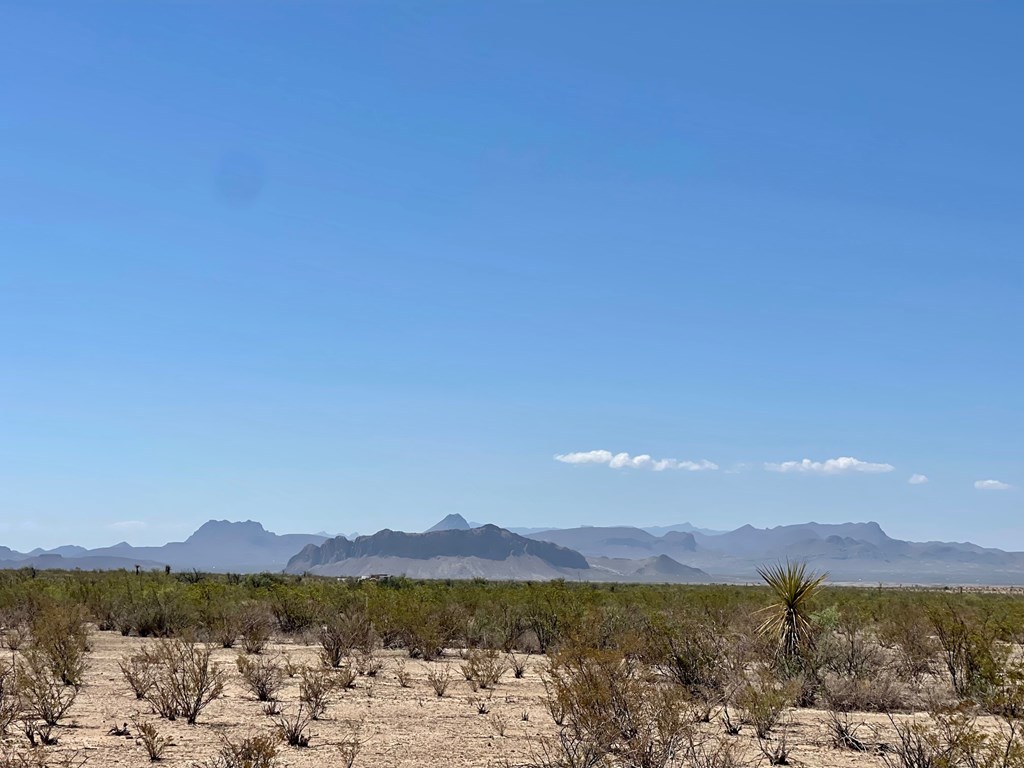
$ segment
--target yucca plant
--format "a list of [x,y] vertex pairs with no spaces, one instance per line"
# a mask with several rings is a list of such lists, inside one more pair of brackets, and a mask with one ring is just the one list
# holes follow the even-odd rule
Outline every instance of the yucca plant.
[[758,568],[758,572],[778,601],[761,610],[768,616],[758,629],[759,634],[777,640],[779,656],[786,662],[800,662],[813,645],[814,640],[810,616],[810,602],[827,577],[827,573],[817,574],[807,572],[807,564],[803,562],[796,563],[788,561]]

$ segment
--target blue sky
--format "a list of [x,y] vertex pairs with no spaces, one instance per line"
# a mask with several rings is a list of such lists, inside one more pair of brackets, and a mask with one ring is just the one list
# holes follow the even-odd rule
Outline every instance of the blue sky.
[[1011,2],[297,2],[51,3],[0,3],[0,544],[21,548],[62,544],[157,543],[184,536],[208,518],[257,519],[276,531],[422,529],[450,511],[506,525],[665,524],[688,520],[708,528],[874,519],[901,538],[964,540],[1024,550],[1024,317],[1021,213],[1024,206],[1024,104],[1018,95],[1024,6]]

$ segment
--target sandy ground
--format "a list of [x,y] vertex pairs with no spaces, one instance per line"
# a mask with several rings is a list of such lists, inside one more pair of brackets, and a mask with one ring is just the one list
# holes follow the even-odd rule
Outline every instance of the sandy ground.
[[[313,739],[308,749],[281,747],[278,766],[340,766],[337,744],[351,735],[353,726],[358,725],[363,746],[355,765],[376,768],[412,768],[420,766],[485,767],[523,766],[535,762],[538,740],[556,732],[545,704],[540,657],[532,657],[525,677],[517,680],[508,672],[493,692],[473,692],[460,672],[458,655],[433,663],[405,659],[403,654],[385,653],[386,668],[375,678],[359,677],[356,688],[337,693],[325,719],[312,724]],[[135,699],[118,669],[118,659],[152,641],[94,632],[86,680],[66,722],[57,732],[59,744],[48,749],[55,757],[77,752],[91,766],[150,766],[145,750],[135,739],[108,735],[110,726],[128,721],[134,712],[148,713],[148,705]],[[224,697],[209,705],[195,726],[148,717],[174,742],[160,763],[167,766],[194,766],[213,757],[225,736],[236,739],[253,734],[274,732],[274,720],[263,713],[263,706],[242,687],[235,663],[238,650],[216,649],[215,656],[230,678]],[[824,713],[813,710],[793,710],[789,715],[788,739],[794,764],[806,766],[882,766],[880,757],[831,748],[822,721]],[[316,647],[281,643],[271,645],[265,653],[287,654],[294,662],[316,664]],[[440,664],[451,665],[452,682],[445,697],[438,699],[426,679],[427,670]],[[746,757],[744,765],[762,764],[750,727],[734,738]],[[298,704],[298,677],[288,679],[280,697],[285,711],[294,711]],[[401,688],[394,675],[397,665],[402,662],[413,677],[411,688]],[[867,715],[857,718],[882,727],[888,723],[884,716]],[[25,738],[17,733],[4,738],[8,746],[25,746]],[[489,696],[490,715],[479,715],[476,703]],[[497,733],[494,716],[508,719],[504,737]],[[717,737],[723,730],[717,722],[703,727]]]

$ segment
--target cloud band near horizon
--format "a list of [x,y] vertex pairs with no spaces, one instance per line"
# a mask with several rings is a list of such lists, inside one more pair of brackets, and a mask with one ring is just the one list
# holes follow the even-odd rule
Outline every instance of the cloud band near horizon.
[[573,452],[565,454],[558,454],[554,456],[555,460],[563,463],[576,465],[591,464],[605,465],[613,469],[650,469],[654,471],[663,471],[673,469],[689,471],[711,471],[719,469],[718,465],[705,459],[694,461],[671,458],[655,459],[646,453],[633,456],[625,452],[615,453],[605,450],[593,450],[584,452]]
[[764,468],[768,471],[782,473],[833,475],[859,473],[871,474],[886,473],[894,471],[895,467],[887,463],[874,463],[847,456],[830,459],[823,461],[814,461],[807,459],[777,463],[765,463]]

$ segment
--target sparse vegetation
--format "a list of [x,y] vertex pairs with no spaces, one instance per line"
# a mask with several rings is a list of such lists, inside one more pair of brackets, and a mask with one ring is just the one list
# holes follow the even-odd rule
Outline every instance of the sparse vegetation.
[[[1024,602],[1019,595],[955,590],[895,590],[828,587],[790,565],[803,589],[794,612],[773,587],[448,583],[393,579],[363,582],[274,575],[222,577],[197,574],[0,573],[0,630],[26,627],[0,668],[0,727],[27,749],[69,755],[75,743],[76,684],[115,676],[122,702],[144,701],[161,717],[195,722],[222,693],[227,677],[215,659],[262,705],[248,707],[255,728],[273,719],[276,740],[294,731],[297,746],[310,736],[310,725],[326,718],[322,748],[347,765],[336,730],[355,709],[372,718],[378,698],[407,697],[412,707],[431,707],[412,681],[424,677],[440,708],[483,712],[475,726],[491,737],[530,739],[537,765],[674,765],[716,768],[801,759],[808,727],[817,728],[819,744],[847,752],[845,760],[873,760],[904,768],[1018,768],[1019,723],[1024,715]],[[262,616],[252,654],[227,652],[215,628],[238,618],[237,649],[245,651],[241,617]],[[171,734],[156,721],[130,729],[140,751],[153,727],[155,748]],[[526,664],[542,672],[547,694],[528,701],[521,693],[539,686]],[[126,629],[154,640],[126,640],[111,657],[108,642]],[[929,719],[898,714],[883,728],[871,713],[929,711]],[[285,656],[268,631],[292,627]],[[451,685],[453,674],[467,678],[476,695]],[[102,674],[91,667],[102,660],[88,648],[103,641]],[[358,684],[367,696],[342,696],[343,688]],[[355,751],[365,760],[366,742],[360,737]],[[552,717],[529,719],[544,707]],[[399,653],[432,661],[406,662]],[[224,706],[244,706],[237,697]]]
[[171,739],[161,735],[154,723],[144,720],[138,714],[131,719],[140,741],[145,749],[150,761],[159,761],[168,747],[173,746]]
[[160,716],[172,721],[182,716],[190,726],[195,724],[200,713],[223,693],[225,676],[219,665],[211,660],[212,653],[209,647],[181,640],[167,640],[161,642],[156,651],[156,669],[151,687],[146,697]]
[[200,768],[273,768],[277,763],[278,748],[277,740],[270,736],[264,735],[248,736],[238,741],[226,739],[217,756],[214,760],[203,764]]
[[491,689],[495,687],[507,668],[506,662],[497,649],[475,649],[468,652],[466,662],[461,666],[461,670],[467,681],[482,689]]
[[450,683],[451,677],[451,673],[448,667],[432,668],[427,674],[427,680],[437,697],[440,698],[444,696]]
[[302,748],[308,747],[311,739],[309,727],[313,719],[310,713],[301,703],[293,715],[283,714],[277,719],[277,727],[280,738],[289,746]]
[[254,658],[240,654],[236,660],[237,668],[246,687],[259,701],[266,702],[274,700],[281,689],[284,675],[281,666],[276,660],[263,656]]
[[[65,716],[77,697],[78,688],[72,685],[66,685],[63,680],[55,676],[50,658],[44,653],[33,647],[24,653],[16,668],[16,688],[19,701],[20,714],[29,731],[39,732],[42,728],[33,724],[36,720],[40,721],[46,726],[56,726]],[[30,741],[34,741],[30,735]]]

